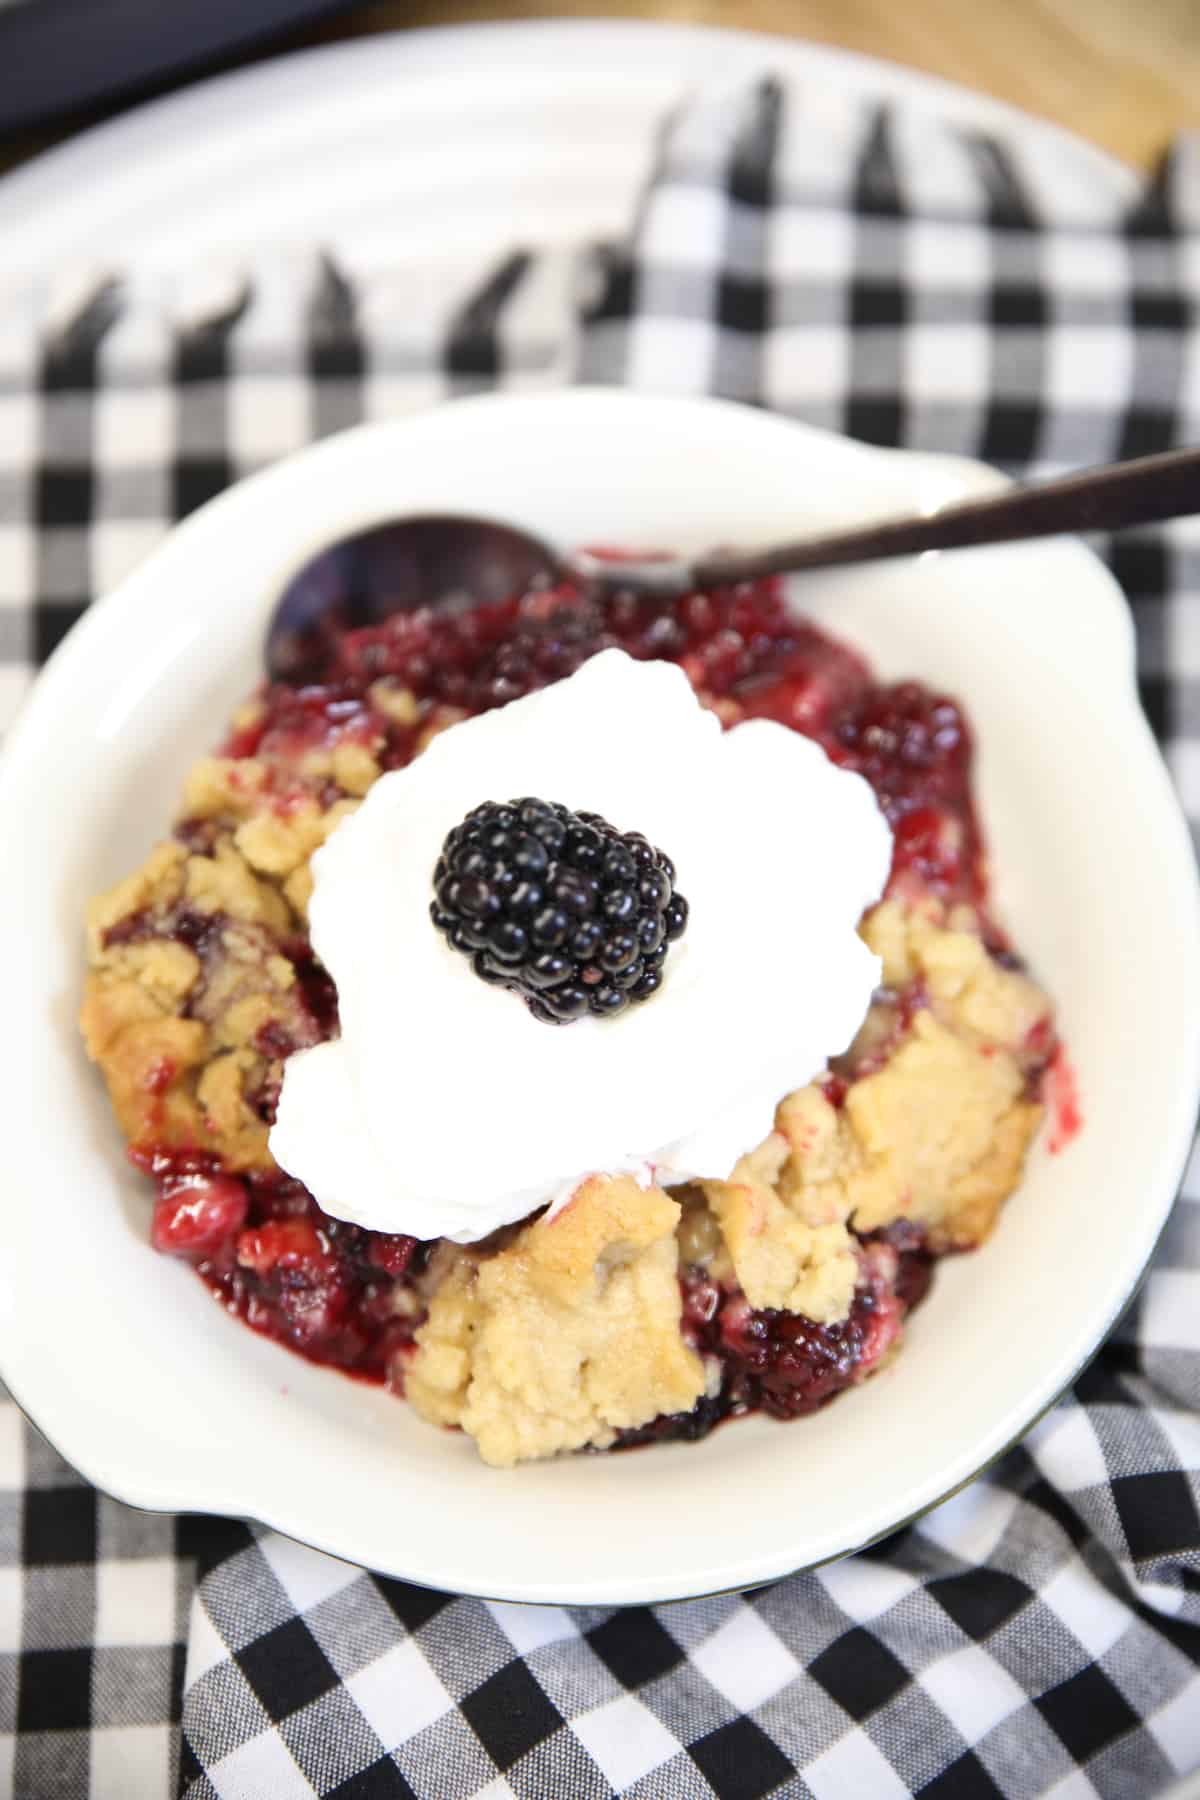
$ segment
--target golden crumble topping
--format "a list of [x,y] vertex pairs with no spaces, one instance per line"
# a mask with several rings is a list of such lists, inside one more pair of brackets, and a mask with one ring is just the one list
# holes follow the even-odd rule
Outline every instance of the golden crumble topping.
[[1001,1205],[1020,1177],[1025,1154],[1041,1116],[1041,1107],[1027,1097],[1028,1074],[1050,1006],[1044,995],[1024,974],[1003,968],[990,956],[964,908],[953,925],[939,923],[935,909],[885,902],[868,914],[861,932],[882,960],[885,984],[925,1002],[899,1021],[895,1005],[876,1004],[848,1061],[860,1071],[836,1109],[817,1084],[793,1094],[780,1106],[777,1123],[792,1151],[778,1178],[782,1200],[810,1220],[839,1218],[865,1234],[902,1219],[925,1226],[934,1251],[974,1247],[986,1238]]
[[822,1324],[845,1318],[848,1313],[859,1273],[855,1243],[842,1220],[811,1224],[782,1200],[777,1190],[744,1159],[728,1182],[703,1183],[708,1204],[717,1221],[738,1282],[751,1305],[801,1313]]
[[191,853],[177,842],[158,846],[140,869],[89,905],[87,919],[89,966],[80,1023],[88,1054],[101,1066],[122,1132],[133,1146],[214,1151],[232,1171],[275,1167],[267,1149],[268,1101],[279,1080],[283,1057],[320,1036],[297,981],[296,965],[285,949],[295,916],[280,889],[257,875],[229,838],[218,837],[210,853]]
[[522,1228],[508,1247],[487,1258],[462,1253],[435,1294],[406,1378],[406,1395],[421,1414],[432,1421],[459,1425],[476,1440],[482,1459],[499,1467],[587,1446],[606,1447],[621,1429],[643,1425],[660,1413],[687,1412],[705,1389],[702,1360],[682,1341],[676,1236],[680,1207],[659,1189],[642,1190],[630,1177],[588,1180],[563,1210]]

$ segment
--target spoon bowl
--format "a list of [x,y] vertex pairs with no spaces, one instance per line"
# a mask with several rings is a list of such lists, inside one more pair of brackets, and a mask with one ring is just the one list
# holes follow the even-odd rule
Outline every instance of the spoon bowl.
[[567,561],[533,535],[484,518],[442,514],[399,519],[339,539],[303,563],[287,582],[269,622],[264,648],[268,678],[297,685],[317,678],[328,668],[339,633],[381,624],[390,616],[427,607],[454,609],[501,601],[568,577]]

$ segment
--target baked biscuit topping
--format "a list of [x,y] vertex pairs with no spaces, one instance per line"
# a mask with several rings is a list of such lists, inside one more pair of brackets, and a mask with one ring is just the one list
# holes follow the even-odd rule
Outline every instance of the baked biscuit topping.
[[422,1415],[436,1422],[460,1425],[475,1439],[484,1460],[501,1467],[586,1446],[607,1448],[621,1430],[643,1426],[657,1415],[687,1412],[705,1390],[702,1359],[682,1340],[676,1231],[681,1209],[659,1189],[642,1190],[630,1177],[586,1181],[565,1209],[521,1228],[507,1247],[488,1257],[462,1253],[432,1299],[428,1321],[416,1334],[417,1348],[406,1377],[406,1395]]

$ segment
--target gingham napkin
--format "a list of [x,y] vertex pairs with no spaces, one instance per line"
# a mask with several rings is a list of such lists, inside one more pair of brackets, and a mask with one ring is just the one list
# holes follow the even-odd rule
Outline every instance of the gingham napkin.
[[[873,1551],[743,1597],[612,1612],[481,1604],[380,1579],[245,1523],[135,1513],[86,1487],[9,1404],[1,1412],[0,1791],[38,1800],[185,1794],[227,1800],[640,1796],[750,1800],[773,1793],[841,1800],[909,1795],[1145,1799],[1200,1761],[1200,1169],[1195,1165],[1141,1299],[1071,1395],[983,1480]],[[10,713],[37,664],[86,605],[157,541],[170,522],[252,468],[342,424],[397,414],[467,389],[588,379],[735,396],[885,444],[976,454],[1022,474],[1200,440],[1200,149],[1186,142],[1136,201],[1088,155],[1041,159],[913,114],[773,86],[701,97],[665,128],[628,242],[512,257],[497,269],[403,267],[356,282],[327,259],[264,257],[258,265],[152,283],[73,272],[50,292],[0,291],[0,697]],[[1124,536],[1108,553],[1137,615],[1143,695],[1188,807],[1200,816],[1200,522]]]

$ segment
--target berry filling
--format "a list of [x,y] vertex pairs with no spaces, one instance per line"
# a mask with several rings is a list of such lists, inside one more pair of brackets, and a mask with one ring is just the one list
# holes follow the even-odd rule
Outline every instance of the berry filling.
[[661,986],[668,947],[687,928],[687,901],[674,890],[675,867],[639,833],[620,833],[598,814],[573,812],[561,805],[528,798],[480,805],[447,835],[434,875],[436,895],[430,917],[452,946],[469,957],[478,977],[522,995],[536,1019],[566,1024],[588,1013],[607,1018],[649,998]]
[[[604,647],[677,663],[726,727],[749,718],[771,718],[815,739],[835,762],[864,775],[895,833],[889,895],[969,904],[981,913],[987,946],[999,960],[1010,955],[986,916],[986,859],[970,793],[971,731],[955,702],[915,684],[877,684],[859,655],[791,615],[777,581],[665,600],[619,596],[601,606],[568,586],[457,612],[414,611],[339,637],[307,686],[266,685],[222,748],[225,757],[254,759],[262,793],[282,818],[301,803],[337,804],[348,792],[328,773],[313,787],[312,759],[366,744],[382,770],[404,767],[439,730],[564,678]],[[516,989],[539,1018],[557,1022],[621,1009],[658,988],[668,947],[687,922],[670,860],[639,836],[541,799],[483,804],[449,835],[435,873],[434,922],[482,978]],[[397,1388],[425,1310],[423,1283],[432,1248],[327,1217],[301,1185],[279,1173],[231,1174],[212,1156],[140,1146],[132,1155],[159,1187],[151,1236],[156,1249],[189,1261],[228,1310],[309,1358]],[[759,1409],[785,1419],[813,1411],[878,1367],[928,1288],[933,1260],[917,1228],[896,1226],[861,1239],[859,1281],[848,1317],[825,1326],[794,1313],[752,1308],[737,1286],[719,1286],[698,1266],[682,1270],[684,1336],[711,1365],[708,1393],[689,1414],[659,1418],[618,1442],[701,1437],[724,1417]],[[280,947],[294,965],[301,1036],[292,1041],[273,1024],[256,1047],[275,1067],[293,1049],[336,1031],[336,995],[301,934]],[[180,912],[173,933],[205,963],[222,919]],[[873,1064],[839,1061],[823,1089],[836,1107]],[[215,834],[211,821],[185,817],[176,834],[189,849],[206,852]],[[899,1029],[924,1002],[917,990],[889,997]],[[806,830],[779,794],[780,829]],[[837,845],[812,844],[814,871]],[[269,1085],[259,1100],[264,1118],[273,1112]],[[117,928],[132,943],[141,924]]]
[[159,1193],[151,1229],[154,1248],[189,1262],[229,1312],[309,1358],[376,1382],[397,1381],[425,1310],[415,1284],[424,1267],[425,1251],[410,1237],[374,1232],[326,1217],[301,1185],[282,1174],[231,1175],[221,1171],[214,1155],[131,1151],[132,1161],[156,1180]]
[[[896,837],[890,890],[907,895],[930,888],[942,899],[980,904],[987,894],[984,854],[970,790],[971,736],[957,703],[915,683],[877,684],[861,656],[789,612],[782,584],[774,579],[666,600],[617,595],[603,605],[566,586],[456,612],[411,611],[337,638],[317,679],[300,688],[278,683],[265,688],[254,720],[235,729],[222,747],[225,755],[265,760],[281,810],[296,802],[296,771],[310,750],[382,736],[381,767],[404,767],[436,731],[570,676],[593,654],[613,646],[638,659],[675,661],[726,726],[751,718],[770,718],[817,740],[835,762],[860,772],[871,783]],[[203,836],[202,822],[184,820],[178,834]]]
[[686,1341],[719,1370],[719,1384],[688,1413],[662,1416],[641,1429],[620,1433],[618,1449],[671,1440],[696,1441],[725,1419],[760,1410],[779,1420],[792,1420],[818,1410],[844,1390],[865,1380],[899,1344],[906,1315],[926,1297],[933,1265],[920,1231],[903,1224],[862,1239],[859,1281],[847,1319],[823,1326],[801,1315],[751,1307],[739,1290],[722,1288],[697,1266],[682,1271],[683,1328]]

